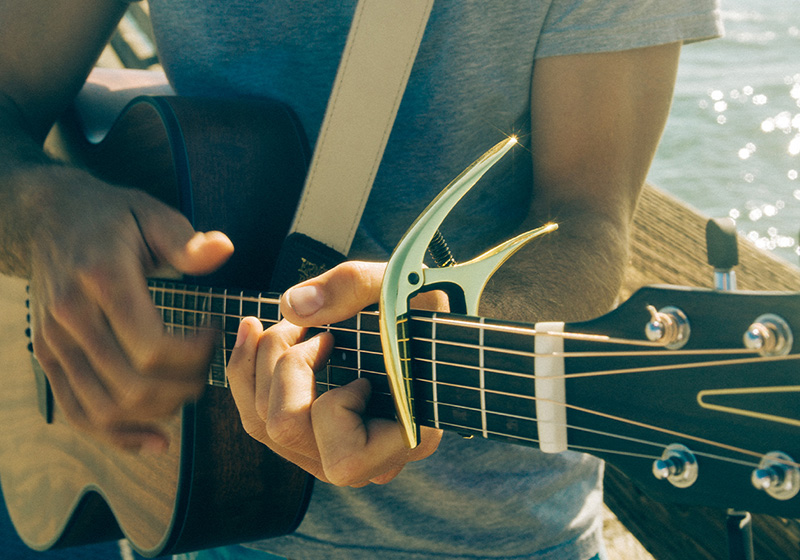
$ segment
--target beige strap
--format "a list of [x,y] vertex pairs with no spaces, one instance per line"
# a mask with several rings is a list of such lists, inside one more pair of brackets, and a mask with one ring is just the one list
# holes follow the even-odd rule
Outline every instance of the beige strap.
[[382,157],[434,0],[360,0],[358,4],[315,149],[305,187],[291,231],[301,233],[324,243],[344,255],[348,253]]

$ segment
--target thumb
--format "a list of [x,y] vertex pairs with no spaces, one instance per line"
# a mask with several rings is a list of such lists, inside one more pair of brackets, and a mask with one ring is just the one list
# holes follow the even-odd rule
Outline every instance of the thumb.
[[181,273],[192,275],[203,275],[214,271],[229,259],[234,250],[232,242],[224,233],[218,231],[196,232],[187,219],[176,211],[157,202],[157,206],[136,214],[136,218],[144,240],[153,257],[155,268],[171,268]]
[[364,308],[377,302],[380,296],[381,284],[386,263],[371,263],[355,261],[348,261],[319,276],[290,288],[283,296],[281,302],[281,311],[284,317],[292,323],[301,326],[314,326],[343,321],[353,316]]
[[189,240],[181,246],[175,248],[166,258],[167,262],[180,272],[192,275],[202,275],[210,273],[222,266],[231,256],[234,249],[233,244],[224,233],[216,231],[208,232],[195,232]]

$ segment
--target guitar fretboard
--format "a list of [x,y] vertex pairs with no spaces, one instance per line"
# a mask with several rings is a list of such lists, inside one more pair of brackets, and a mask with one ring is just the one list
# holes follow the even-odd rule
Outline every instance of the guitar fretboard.
[[279,296],[255,291],[241,290],[234,290],[204,286],[190,286],[172,282],[155,280],[148,283],[155,307],[160,310],[167,330],[175,334],[188,334],[200,328],[214,328],[221,331],[220,343],[210,365],[207,383],[212,386],[227,387],[226,367],[235,343],[239,323],[242,318],[250,316],[258,317],[266,327],[279,322]]
[[[520,443],[533,444],[537,438],[534,391],[534,332],[532,328],[472,317],[440,316],[431,312],[415,311],[411,319],[412,350],[415,378],[415,411],[420,424],[488,438],[510,439]],[[219,328],[222,332],[219,346],[210,365],[208,384],[227,388],[226,366],[232,351],[241,319],[248,316],[258,317],[266,328],[280,320],[278,294],[185,285],[164,281],[150,281],[150,288],[154,303],[161,311],[166,326],[172,333],[189,333],[200,328]],[[335,347],[327,367],[317,374],[317,390],[321,393],[363,377],[370,379],[373,389],[369,412],[375,416],[392,417],[394,409],[388,386],[380,343],[377,311],[365,310],[348,320],[325,328],[335,335]]]

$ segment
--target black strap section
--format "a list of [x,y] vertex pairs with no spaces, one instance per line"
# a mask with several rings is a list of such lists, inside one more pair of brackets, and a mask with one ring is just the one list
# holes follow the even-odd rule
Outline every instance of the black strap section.
[[297,283],[321,274],[347,259],[344,256],[332,248],[301,233],[292,233],[286,239],[283,244],[272,279],[270,290],[281,293]]

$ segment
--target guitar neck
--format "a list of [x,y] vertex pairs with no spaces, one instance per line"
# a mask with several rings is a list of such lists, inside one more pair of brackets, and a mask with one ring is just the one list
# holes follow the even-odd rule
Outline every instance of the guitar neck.
[[[510,440],[531,445],[538,439],[535,418],[533,328],[486,319],[415,311],[411,318],[412,349],[415,377],[415,409],[419,424],[471,435]],[[279,294],[196,286],[166,281],[150,281],[150,289],[154,303],[161,311],[165,324],[172,333],[190,333],[198,329],[214,327],[223,332],[209,369],[208,385],[227,387],[226,367],[235,343],[239,323],[244,316],[256,316],[267,327],[280,321]],[[369,413],[381,417],[393,417],[394,409],[382,356],[377,311],[365,310],[348,320],[325,328],[335,335],[335,346],[327,368],[317,373],[317,390],[321,393],[363,377],[370,380],[373,389]]]
[[[568,449],[588,452],[611,462],[656,494],[690,503],[703,503],[797,517],[797,504],[756,489],[750,482],[752,473],[777,450],[786,455],[794,474],[800,451],[789,443],[797,439],[797,359],[796,341],[782,353],[769,354],[745,343],[742,334],[766,329],[763,323],[788,326],[770,336],[778,341],[791,339],[788,318],[800,317],[800,298],[797,294],[739,293],[662,286],[643,288],[612,312],[590,321],[561,325],[563,333],[550,324],[529,325],[415,310],[409,318],[411,372],[416,423],[459,433],[542,448],[546,451]],[[242,316],[259,316],[266,326],[280,320],[277,295],[191,287],[161,282],[153,284],[155,304],[163,309],[165,322],[172,330],[189,330],[216,325],[223,331],[220,348],[210,368],[209,383],[226,387],[225,368]],[[395,405],[388,388],[380,340],[377,311],[366,310],[346,321],[326,327],[336,338],[328,366],[315,374],[318,393],[364,377],[372,384],[368,414],[392,419]],[[677,448],[690,448],[694,462],[703,464],[702,489],[714,484],[715,499],[653,476],[653,464]],[[656,314],[677,310],[692,323],[687,344],[677,349],[647,338],[645,329]],[[735,480],[748,493],[734,496],[729,492],[728,480]],[[558,348],[536,343],[561,338]],[[551,390],[559,386],[564,390],[560,395]]]

